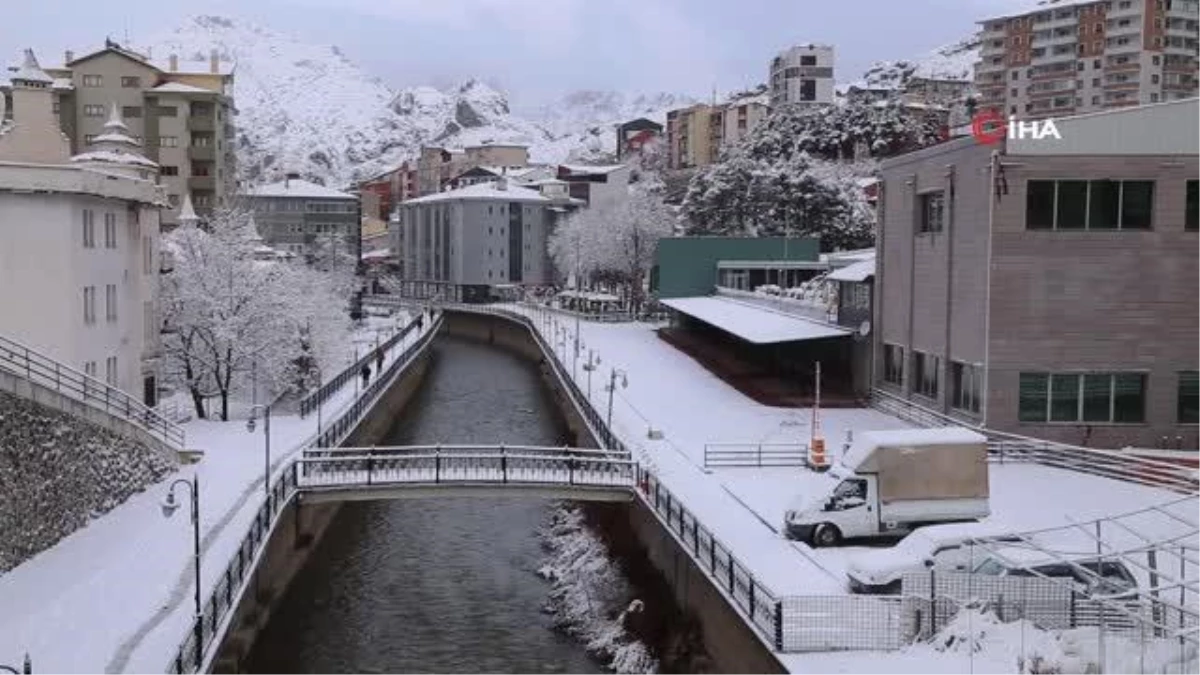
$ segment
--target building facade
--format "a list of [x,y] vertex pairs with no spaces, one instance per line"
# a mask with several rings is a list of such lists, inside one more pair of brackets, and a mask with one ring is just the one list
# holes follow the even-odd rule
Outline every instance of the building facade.
[[[44,69],[53,78],[54,110],[75,154],[89,150],[97,136],[101,135],[112,105],[117,105],[132,137],[140,143],[145,156],[161,166],[160,180],[166,188],[170,208],[162,213],[163,224],[176,225],[184,196],[190,194],[197,211],[202,215],[226,202],[235,192],[235,143],[232,65],[213,52],[204,61],[184,61],[173,55],[160,62],[108,40],[103,48],[78,56],[68,50],[63,63]],[[0,90],[4,79],[0,74]]]
[[586,205],[593,205],[605,200],[622,198],[628,191],[631,172],[630,167],[622,164],[612,165],[565,165],[558,165],[556,179],[567,184],[567,190],[570,197],[579,200]]
[[883,162],[874,322],[876,387],[937,410],[1002,431],[1074,444],[1104,447],[1197,447],[1197,240],[1198,106],[1195,99],[1063,119],[1058,124],[1062,139],[1003,140],[999,151],[966,137]]
[[245,197],[253,209],[255,222],[259,233],[267,245],[279,250],[307,257],[329,253],[347,255],[358,261],[362,253],[361,246],[362,229],[359,198],[355,195],[331,189],[299,178],[297,174],[288,174],[284,181],[258,187],[246,193]]
[[686,108],[669,111],[667,115],[667,160],[669,168],[677,169],[706,166],[718,161],[723,150],[741,141],[769,114],[769,106],[757,101],[743,100],[718,105],[698,104]]
[[645,118],[639,118],[617,125],[617,143],[616,152],[618,160],[640,153],[643,149],[661,137],[664,129],[663,125]]
[[1200,0],[1060,0],[1040,3],[1034,10],[981,21],[981,48],[975,76],[981,107],[1028,119],[1069,115],[1111,108],[1176,100],[1197,96],[1197,52],[1200,33]]
[[400,203],[392,228],[392,249],[399,252],[403,294],[413,297],[439,297],[457,301],[476,302],[488,299],[490,287],[500,285],[545,285],[553,280],[552,268],[547,252],[547,239],[564,212],[580,204],[566,196],[549,196],[541,191],[511,184],[505,177],[494,182],[477,184]]
[[0,313],[4,335],[143,400],[149,406],[157,405],[161,352],[159,293],[160,255],[160,211],[165,205],[165,193],[157,183],[157,165],[140,154],[138,146],[114,106],[89,152],[72,156],[70,141],[61,130],[53,108],[53,78],[40,69],[32,53],[27,51],[24,65],[11,78],[12,119],[0,124],[0,230]]
[[513,169],[528,166],[528,150],[526,146],[510,144],[487,143],[474,146],[468,146],[461,150],[454,150],[433,146],[423,146],[416,162],[417,190],[420,195],[432,195],[452,187],[452,183],[456,177],[471,169],[484,166],[489,167]]
[[827,45],[807,44],[794,46],[780,53],[771,61],[768,78],[771,107],[794,104],[811,105],[832,103],[834,96],[834,47]]

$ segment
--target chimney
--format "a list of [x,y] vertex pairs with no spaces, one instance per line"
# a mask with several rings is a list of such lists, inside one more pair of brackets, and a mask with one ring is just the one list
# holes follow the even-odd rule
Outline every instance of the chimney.
[[294,179],[299,180],[300,176],[298,172],[289,172],[285,174],[285,190],[290,186],[290,181]]
[[65,60],[64,65],[68,64],[74,60],[74,52],[71,50],[65,50]]
[[219,65],[218,52],[215,48],[210,51],[210,72],[214,74],[219,73]]
[[168,63],[169,61],[169,72],[178,72],[178,55],[173,53],[169,55]]
[[508,180],[506,176],[502,174],[496,181],[495,186],[497,190],[505,191],[508,187]]

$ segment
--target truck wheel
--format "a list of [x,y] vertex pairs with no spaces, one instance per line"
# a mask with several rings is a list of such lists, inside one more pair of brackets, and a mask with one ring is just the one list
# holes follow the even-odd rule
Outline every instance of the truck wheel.
[[835,525],[828,523],[821,523],[815,528],[812,540],[813,546],[829,547],[836,546],[840,543],[842,536],[840,531]]

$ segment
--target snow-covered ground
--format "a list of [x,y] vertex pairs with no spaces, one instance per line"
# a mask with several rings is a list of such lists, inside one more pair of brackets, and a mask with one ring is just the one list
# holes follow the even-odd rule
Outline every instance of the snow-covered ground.
[[[203,558],[202,591],[206,596],[236,550],[263,499],[264,441],[262,421],[253,434],[246,430],[245,404],[234,407],[240,418],[225,422],[195,420],[185,425],[189,447],[204,451],[203,459],[141,493],[0,578],[0,654],[15,660],[28,651],[37,672],[162,672],[191,625],[192,612],[191,530],[186,508],[167,521],[158,508],[170,480],[199,476]],[[272,468],[276,471],[317,435],[318,416],[275,415],[271,421]],[[356,379],[349,382],[323,406],[322,420],[327,423],[354,401],[358,390]],[[421,336],[416,330],[386,354],[387,364]],[[374,346],[374,332],[359,331],[358,340]],[[353,357],[353,347],[348,345],[348,360]]]

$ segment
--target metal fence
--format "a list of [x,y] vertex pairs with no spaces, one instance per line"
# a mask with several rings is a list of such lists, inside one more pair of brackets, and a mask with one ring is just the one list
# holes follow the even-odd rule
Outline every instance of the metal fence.
[[[371,351],[366,354],[350,365],[331,379],[323,384],[315,391],[301,399],[299,403],[299,415],[303,418],[315,411],[339,390],[343,385],[359,376],[364,366],[371,364],[377,358],[375,352]],[[415,317],[407,325],[380,345],[379,349],[386,353],[418,326],[417,318]]]
[[988,438],[989,453],[995,461],[1026,461],[1122,481],[1165,488],[1187,494],[1196,494],[1200,489],[1195,471],[1176,464],[1129,453],[1070,445],[986,429],[970,422],[935,411],[886,391],[875,389],[872,396],[872,405],[881,411],[919,425],[928,427],[951,426],[964,426],[977,431]]
[[98,380],[20,343],[0,336],[0,367],[37,385],[47,388],[125,421],[159,439],[175,450],[183,450],[186,438],[184,430],[161,414],[123,391]]
[[807,465],[809,446],[801,444],[742,443],[711,443],[704,446],[704,467],[709,468],[752,467],[758,468],[767,467],[795,467]]

